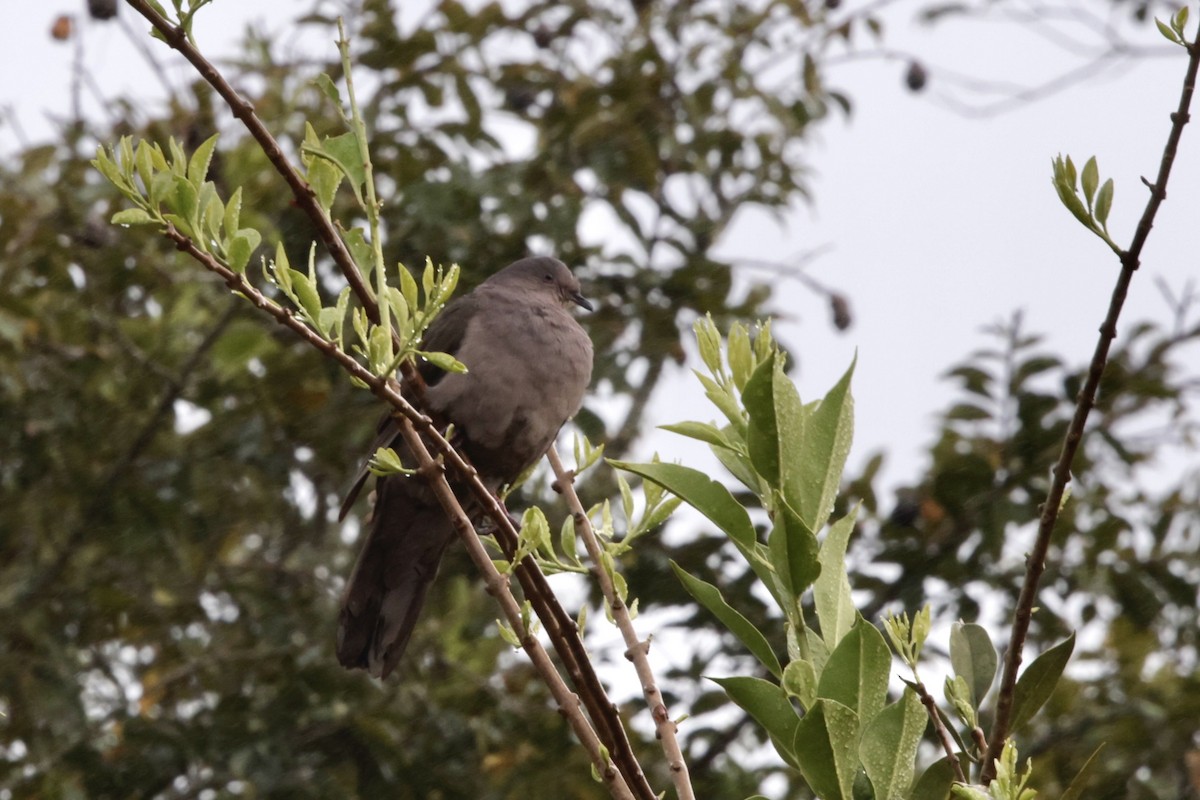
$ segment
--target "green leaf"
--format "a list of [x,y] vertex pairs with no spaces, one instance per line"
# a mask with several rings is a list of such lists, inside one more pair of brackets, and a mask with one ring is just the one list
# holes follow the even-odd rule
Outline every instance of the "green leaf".
[[728,360],[735,386],[739,391],[743,390],[753,371],[755,362],[752,352],[748,331],[741,323],[736,322],[730,327],[727,346]]
[[803,708],[810,709],[817,702],[817,683],[816,670],[811,662],[800,659],[794,659],[784,668],[782,686],[788,694],[797,698]]
[[198,196],[199,219],[206,237],[207,242],[220,242],[220,227],[224,212],[224,206],[217,193],[215,184],[211,181],[205,181],[202,185]]
[[706,396],[726,417],[732,426],[739,430],[745,429],[746,425],[745,415],[736,400],[726,388],[709,377],[697,371],[692,371],[705,389]]
[[198,216],[198,192],[196,187],[184,178],[176,176],[174,179],[171,193],[165,198],[169,209],[180,217],[188,221],[195,232]]
[[749,457],[739,452],[722,447],[711,446],[710,449],[724,467],[740,482],[748,489],[756,494],[764,491],[763,483],[749,462]]
[[655,483],[684,500],[715,524],[729,537],[759,579],[781,605],[783,600],[778,596],[772,569],[764,554],[746,509],[735,499],[726,487],[699,470],[675,464],[655,463],[637,463],[608,460],[613,467],[631,472]]
[[386,287],[386,299],[390,308],[397,327],[402,333],[407,333],[407,329],[410,319],[410,309],[401,292],[395,287],[390,285]]
[[243,273],[254,251],[261,242],[261,236],[257,230],[250,228],[244,228],[236,232],[231,239],[227,251],[227,257],[231,268],[239,274]]
[[356,265],[364,272],[364,276],[368,278],[372,275],[374,264],[373,248],[367,240],[364,230],[360,227],[354,227],[345,232],[343,239]]
[[885,705],[891,662],[891,654],[883,637],[876,628],[860,617],[854,626],[831,653],[819,677],[817,697],[836,701],[854,710],[861,721],[871,721]]
[[699,470],[675,464],[659,463],[636,463],[610,460],[611,466],[636,474],[661,486],[684,500],[715,524],[742,548],[753,548],[757,543],[756,535],[749,516],[745,509],[732,495],[726,487]]
[[307,138],[302,147],[302,152],[308,155],[324,159],[337,168],[348,181],[360,206],[363,204],[362,190],[366,179],[365,167],[356,136],[351,131],[335,137],[327,137],[319,143],[314,143]]
[[782,678],[783,673],[777,658],[766,637],[742,614],[727,603],[717,587],[691,575],[671,560],[672,569],[687,591],[694,598],[719,620],[759,661],[774,676],[778,679]]
[[135,164],[138,176],[140,178],[142,186],[148,189],[151,184],[155,170],[153,161],[152,148],[149,142],[143,140],[138,143],[135,153]]
[[799,621],[791,617],[799,613],[796,601],[817,578],[821,570],[818,554],[818,543],[815,535],[791,509],[785,505],[776,510],[773,529],[768,540],[768,550],[775,573],[783,582],[784,594],[792,601],[790,607],[783,609],[794,625]]
[[1113,179],[1108,178],[1100,188],[1096,201],[1094,213],[1096,219],[1103,228],[1107,229],[1107,222],[1111,209],[1114,192],[1114,186]]
[[198,190],[207,177],[213,153],[219,133],[211,136],[197,147],[188,163],[187,174],[187,179]]
[[328,74],[321,73],[312,81],[318,88],[331,102],[338,111],[341,116],[345,119],[345,111],[339,89]]
[[402,294],[410,308],[419,308],[419,303],[418,288],[416,282],[411,273],[402,263],[397,265],[400,281],[400,286]]
[[802,431],[791,430],[787,417],[780,412],[780,399],[777,391],[776,398],[777,411],[784,455],[785,497],[812,531],[820,531],[832,511],[853,436],[853,400],[849,390],[855,366],[853,361],[843,376],[811,412],[805,414]]
[[1061,201],[1074,216],[1086,227],[1093,229],[1093,222],[1089,213],[1079,198],[1076,193],[1076,174],[1074,166],[1069,156],[1064,160],[1061,155],[1053,161],[1054,184]]
[[948,800],[956,777],[953,763],[948,757],[944,757],[928,767],[917,782],[909,796],[912,800]]
[[906,800],[913,780],[917,750],[928,723],[928,717],[916,693],[906,687],[900,700],[879,712],[864,728],[859,747],[859,757],[874,790],[874,800]]
[[950,659],[954,672],[965,680],[970,690],[972,702],[975,708],[979,707],[993,683],[998,663],[997,653],[985,628],[979,624],[958,622],[952,626],[950,636]]
[[742,393],[742,400],[749,417],[747,440],[750,457],[755,470],[773,487],[780,488],[780,433],[777,426],[774,385],[777,355],[771,354],[767,359],[760,363],[748,381]]
[[549,525],[544,513],[538,506],[531,506],[523,512],[519,533],[519,541],[525,544],[529,552],[536,551],[552,551]]
[[789,764],[797,765],[797,755],[792,748],[801,722],[786,694],[779,686],[760,678],[740,677],[708,678],[723,688],[733,702],[746,711],[770,736],[777,751]]
[[1051,695],[1068,662],[1075,643],[1075,635],[1073,632],[1068,638],[1038,656],[1021,675],[1017,682],[1014,692],[1011,729],[1015,731],[1034,716]]
[[1093,202],[1099,181],[1098,165],[1096,159],[1093,155],[1085,164],[1081,177],[1081,184],[1084,198],[1090,210],[1093,206]]
[[814,584],[814,602],[824,641],[830,650],[834,649],[852,626],[857,616],[857,611],[853,603],[845,565],[845,556],[850,535],[853,531],[858,506],[848,514],[831,525],[820,547],[819,556],[821,571]]
[[1101,743],[1091,755],[1072,780],[1068,787],[1058,800],[1080,800],[1083,796],[1083,792],[1087,785],[1092,772],[1097,763],[1097,758],[1106,743]]
[[958,403],[946,412],[945,418],[948,420],[967,421],[977,421],[988,420],[992,418],[991,412],[972,403]]
[[151,182],[149,193],[150,204],[156,208],[160,208],[164,203],[174,187],[176,177],[170,170],[165,170],[156,172]]
[[121,225],[136,225],[153,224],[157,221],[147,212],[140,208],[129,208],[116,212],[111,219],[112,224]]
[[395,474],[413,474],[413,470],[405,468],[401,459],[396,451],[389,447],[379,447],[371,457],[368,464],[368,471],[377,476],[383,476]]
[[232,237],[239,231],[240,219],[240,213],[242,201],[242,187],[238,186],[234,191],[229,199],[225,204],[222,223],[224,232],[226,237]]
[[289,269],[290,283],[301,309],[309,321],[315,324],[319,320],[322,304],[317,288],[309,276],[300,271],[293,269]]
[[730,444],[722,432],[713,425],[705,423],[688,421],[680,423],[659,426],[660,429],[704,442],[717,447],[732,449]]
[[792,746],[799,769],[814,793],[823,800],[852,800],[854,783],[859,763],[857,754],[859,723],[857,716],[853,710],[835,701],[820,699],[802,719],[797,727]]
[[328,214],[336,198],[336,192],[344,177],[343,171],[326,159],[320,158],[313,158],[309,163],[306,172],[306,177],[313,190],[320,208]]
[[1155,19],[1155,23],[1160,33],[1169,41],[1176,44],[1182,44],[1180,37],[1166,24],[1156,18]]
[[717,376],[721,374],[722,368],[720,349],[720,336],[710,314],[704,317],[698,318],[694,324],[693,328],[702,360],[712,375]]
[[442,352],[437,352],[417,351],[417,355],[439,368],[447,372],[463,374],[468,372],[467,367],[449,354]]

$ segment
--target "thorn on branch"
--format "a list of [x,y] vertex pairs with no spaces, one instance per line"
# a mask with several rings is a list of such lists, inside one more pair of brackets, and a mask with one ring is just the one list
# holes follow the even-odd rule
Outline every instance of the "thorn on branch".
[[640,650],[642,654],[648,654],[650,649],[650,640],[649,638],[638,643],[637,648],[629,648],[624,653],[624,657],[628,660],[633,661],[636,656],[637,650]]

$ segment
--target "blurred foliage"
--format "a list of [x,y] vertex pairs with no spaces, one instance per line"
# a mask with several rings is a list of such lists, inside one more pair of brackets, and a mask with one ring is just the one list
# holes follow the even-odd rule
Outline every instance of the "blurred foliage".
[[[242,138],[203,84],[184,88],[155,116],[117,99],[113,127],[67,120],[56,143],[29,148],[0,164],[0,682],[0,797],[597,797],[600,793],[541,687],[496,635],[490,601],[452,553],[414,640],[405,679],[382,687],[336,666],[331,650],[337,596],[353,555],[358,522],[336,525],[330,517],[369,440],[377,410],[329,367],[143,230],[119,232],[106,223],[120,203],[87,164],[97,143],[125,133],[197,144],[217,128],[225,131],[212,172],[229,187],[244,186],[244,220],[287,239],[293,261],[303,262],[312,233],[260,152]],[[744,286],[710,249],[747,203],[780,210],[804,195],[804,137],[847,100],[824,87],[821,60],[831,42],[860,40],[872,22],[826,4],[791,2],[439,4],[418,18],[375,0],[347,10],[371,95],[365,101],[383,191],[388,260],[461,262],[468,286],[534,247],[575,263],[601,309],[587,321],[597,346],[597,393],[630,399],[625,417],[607,424],[586,408],[580,426],[619,456],[639,432],[645,404],[697,313],[711,312],[721,328],[769,310],[769,287]],[[1197,474],[1152,468],[1166,441],[1192,443],[1194,419],[1175,356],[1197,333],[1151,326],[1124,332],[1084,451],[1033,635],[1037,650],[1083,626],[1076,658],[1087,666],[1018,740],[1039,757],[1038,780],[1064,784],[1101,739],[1110,742],[1093,797],[1186,798],[1186,757],[1197,750]],[[997,346],[953,371],[964,398],[945,415],[926,470],[890,509],[876,498],[877,460],[850,484],[844,501],[865,501],[854,552],[870,613],[931,598],[939,617],[1001,622],[1012,604],[1025,541],[1081,375],[1014,325],[996,331]],[[700,676],[741,657],[671,575],[667,558],[722,578],[721,591],[761,629],[780,631],[716,537],[701,532],[668,550],[657,537],[640,540],[627,576],[644,609],[678,606],[696,652],[663,685],[672,713],[693,712],[683,731],[699,797],[746,797],[767,779],[792,798],[790,773],[757,755],[763,741]],[[287,149],[296,149],[305,121],[333,118],[308,78],[337,64],[285,59],[272,43],[253,36],[230,70]],[[667,785],[656,744],[639,742],[656,785]],[[331,4],[319,4],[303,24],[330,36]]]

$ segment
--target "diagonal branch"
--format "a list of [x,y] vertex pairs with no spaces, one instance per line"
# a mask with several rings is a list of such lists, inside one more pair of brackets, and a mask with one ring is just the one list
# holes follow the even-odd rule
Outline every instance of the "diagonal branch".
[[677,739],[677,725],[671,718],[655,679],[648,657],[650,641],[640,641],[627,606],[615,589],[612,577],[606,569],[600,545],[587,514],[574,489],[574,473],[566,470],[553,444],[547,454],[557,480],[557,484],[572,512],[577,530],[581,535],[592,562],[592,569],[627,647],[625,655],[634,665],[641,684],[646,702],[651,711],[679,800],[694,800],[695,796],[691,784],[687,765]]
[[1130,247],[1121,253],[1121,271],[1113,290],[1107,315],[1102,325],[1085,383],[1077,398],[1075,412],[1068,429],[1059,458],[1053,470],[1053,480],[1042,508],[1035,543],[1026,560],[1026,574],[1017,603],[998,696],[996,712],[980,779],[986,784],[995,776],[995,764],[1009,735],[1017,674],[1022,658],[1022,651],[1031,621],[1041,577],[1045,569],[1045,561],[1067,485],[1071,476],[1071,466],[1083,435],[1087,418],[1093,406],[1112,342],[1117,334],[1117,323],[1134,273],[1140,266],[1140,256],[1159,208],[1166,197],[1166,188],[1183,130],[1190,117],[1189,111],[1200,66],[1200,39],[1187,46],[1189,58],[1177,110],[1171,114],[1171,126],[1154,183],[1148,183],[1150,196],[1135,231]]

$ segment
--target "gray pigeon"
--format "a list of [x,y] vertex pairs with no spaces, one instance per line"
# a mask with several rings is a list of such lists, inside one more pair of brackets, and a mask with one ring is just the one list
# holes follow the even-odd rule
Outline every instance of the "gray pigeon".
[[[580,292],[579,281],[562,262],[546,256],[516,261],[446,307],[426,332],[422,349],[451,353],[469,369],[465,374],[446,373],[425,362],[419,369],[426,383],[424,410],[441,424],[454,424],[454,439],[492,492],[510,483],[545,454],[564,423],[578,411],[591,376],[594,351],[589,337],[568,310],[573,305],[593,309]],[[387,678],[403,654],[445,549],[455,535],[452,523],[422,478],[397,475],[379,478],[370,532],[354,567],[342,602],[337,639],[337,659],[347,668],[366,668],[374,676]],[[399,437],[395,422],[387,418],[375,446],[394,446],[409,467],[414,462]],[[455,488],[469,516],[477,523],[483,512],[465,489]],[[363,471],[343,506],[343,516],[367,478]]]

